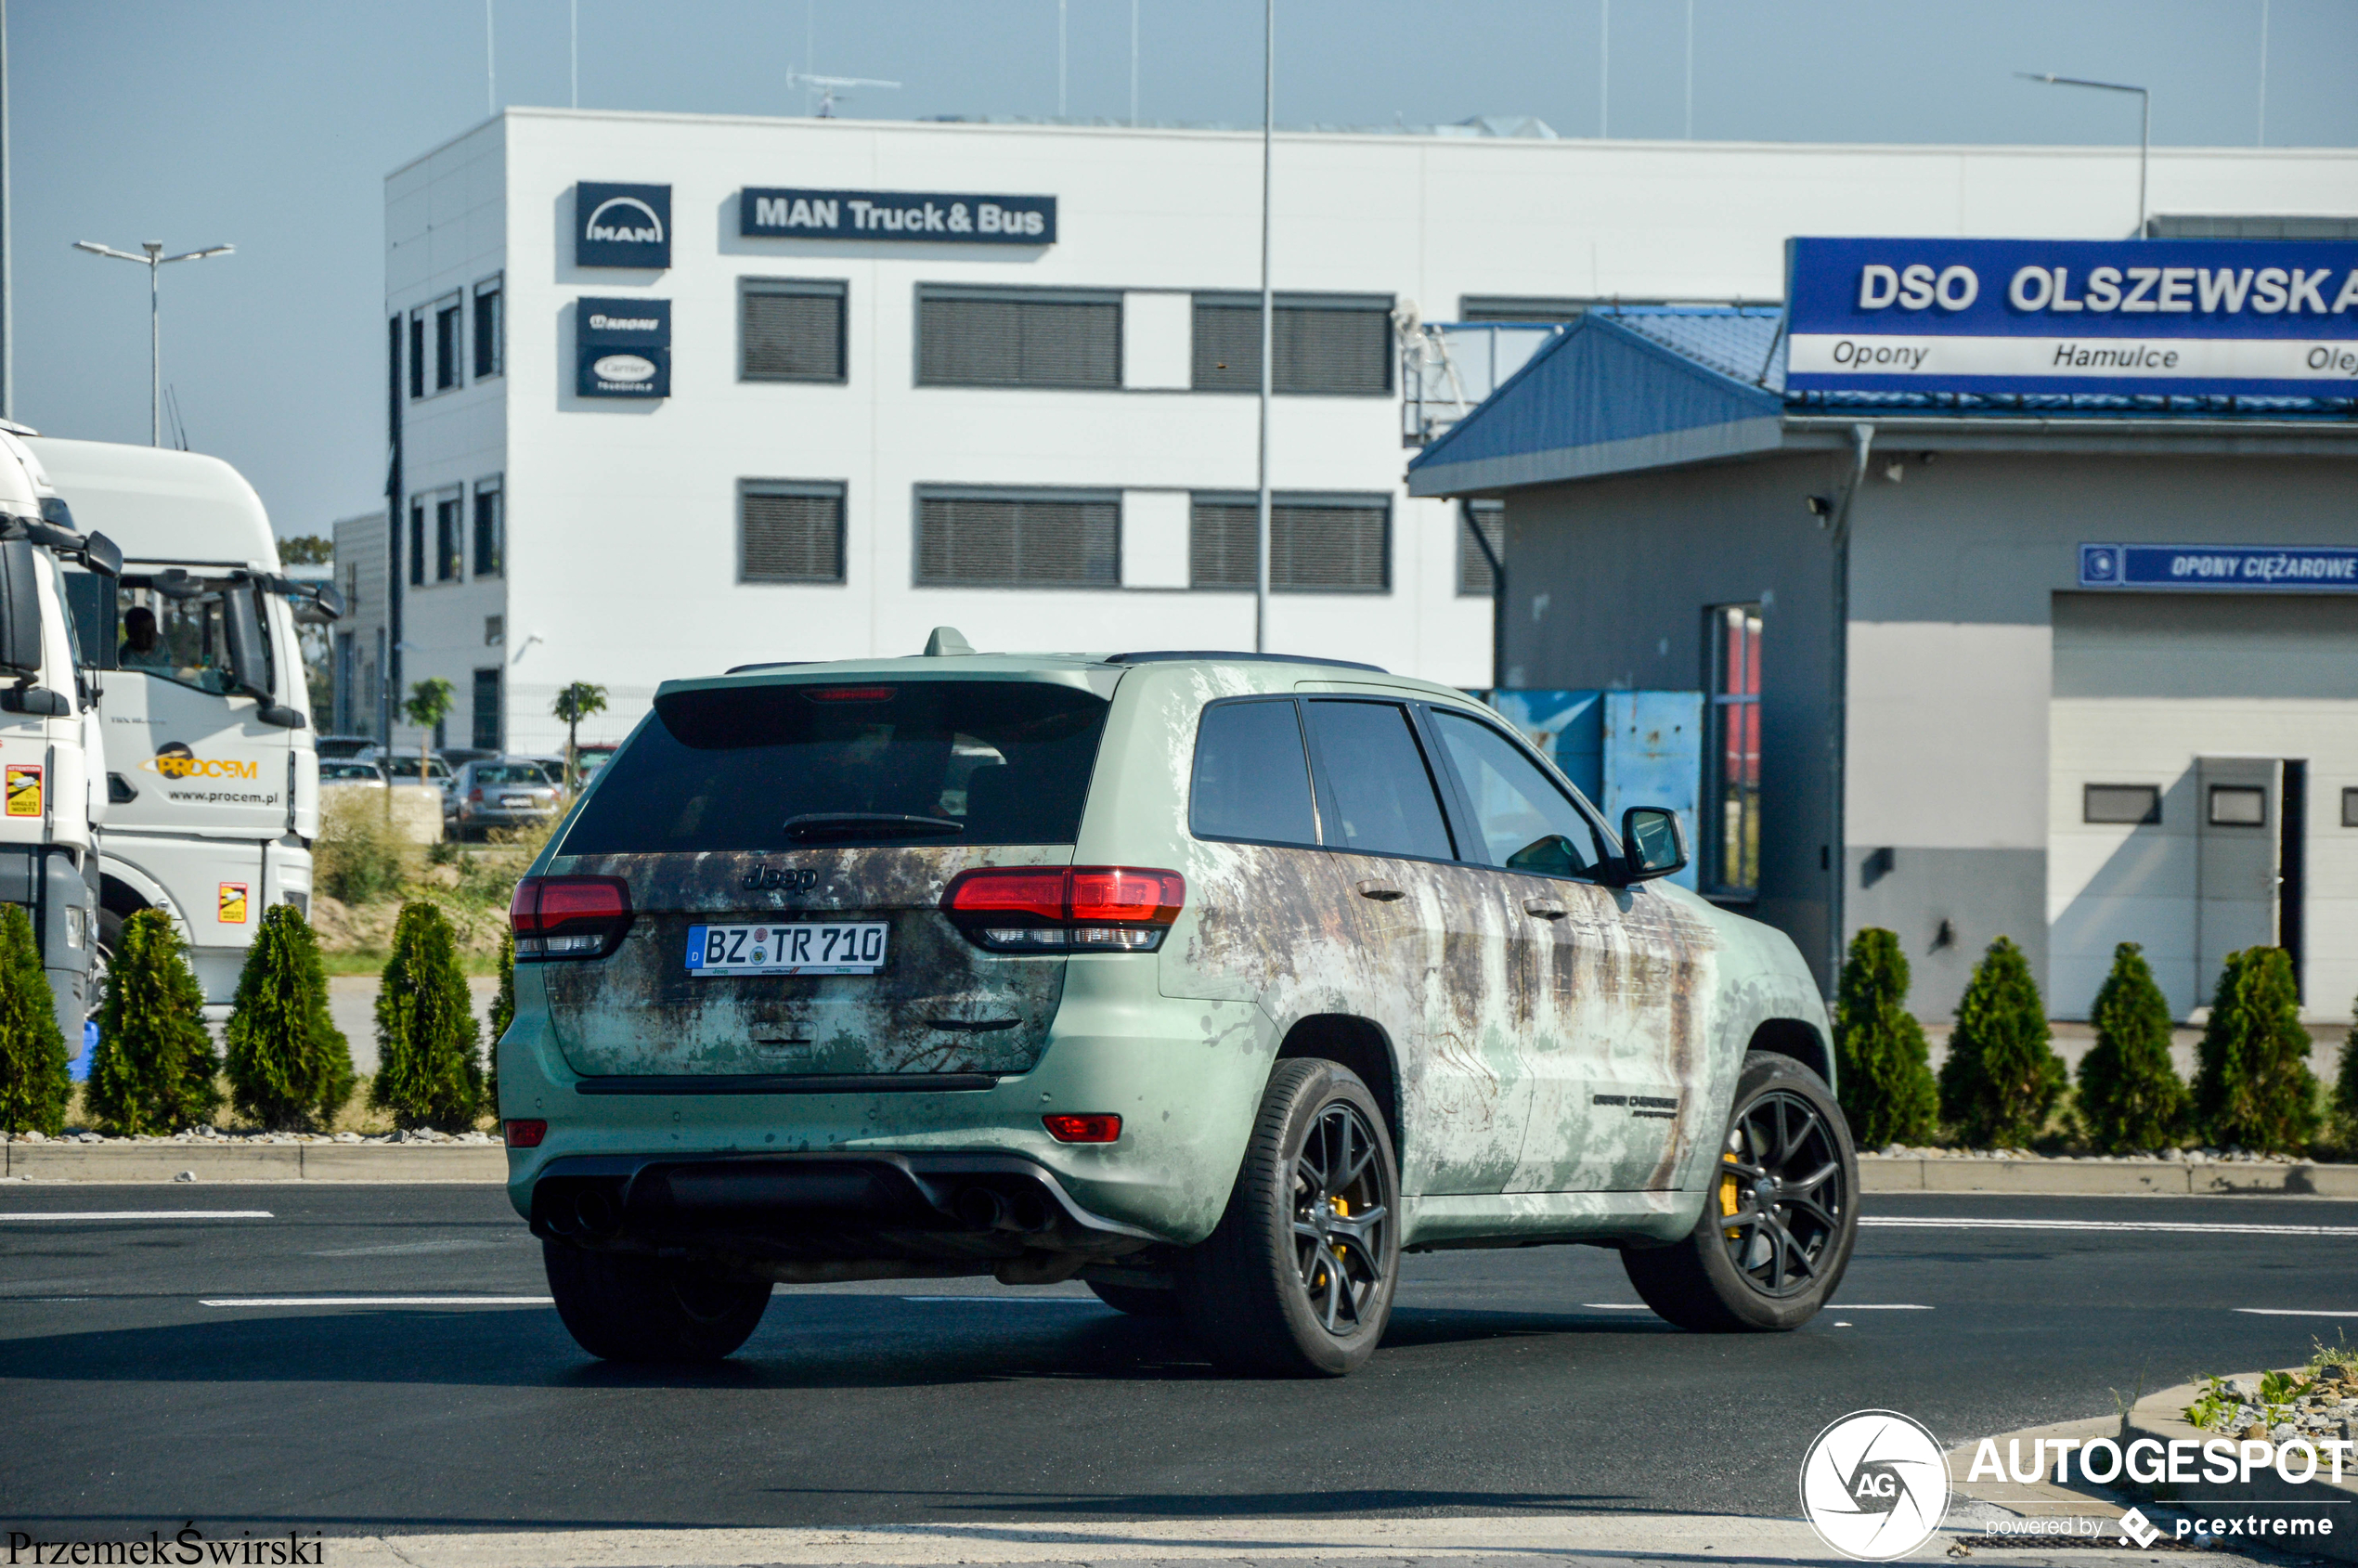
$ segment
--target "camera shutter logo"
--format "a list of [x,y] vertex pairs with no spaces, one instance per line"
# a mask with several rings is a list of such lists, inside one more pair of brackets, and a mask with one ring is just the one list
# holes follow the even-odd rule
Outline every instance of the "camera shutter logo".
[[1933,1535],[1946,1515],[1950,1487],[1941,1447],[1927,1429],[1909,1417],[1886,1409],[1854,1412],[1827,1426],[1811,1444],[1801,1467],[1799,1484],[1803,1512],[1821,1538],[1837,1552],[1864,1561],[1890,1561],[1912,1551]]

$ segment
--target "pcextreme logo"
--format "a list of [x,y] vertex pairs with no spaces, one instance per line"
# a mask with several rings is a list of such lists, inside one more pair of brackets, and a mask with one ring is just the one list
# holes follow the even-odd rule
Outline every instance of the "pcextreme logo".
[[258,764],[253,760],[199,758],[186,743],[170,742],[159,747],[155,756],[139,763],[140,768],[170,779],[229,779],[252,781],[258,778]]

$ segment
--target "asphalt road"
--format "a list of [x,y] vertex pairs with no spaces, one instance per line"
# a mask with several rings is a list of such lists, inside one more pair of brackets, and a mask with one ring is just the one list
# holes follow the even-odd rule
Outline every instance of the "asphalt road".
[[[968,1280],[780,1291],[746,1350],[720,1368],[681,1374],[605,1367],[577,1351],[548,1305],[228,1305],[280,1296],[543,1296],[538,1252],[495,1187],[0,1186],[0,1527],[122,1535],[156,1526],[350,1534],[525,1526],[820,1525],[926,1521],[1568,1510],[1794,1513],[1794,1467],[1824,1422],[1866,1406],[1905,1410],[1947,1441],[2106,1411],[2139,1389],[2301,1357],[2313,1334],[2358,1329],[2358,1204],[2291,1199],[1875,1198],[1838,1306],[1794,1335],[1688,1336],[1636,1309],[1614,1255],[1581,1247],[1410,1258],[1390,1341],[1367,1370],[1339,1382],[1260,1382],[1216,1376],[1174,1330],[1121,1317],[1071,1287],[1022,1292]],[[268,1218],[22,1218],[33,1214],[266,1210]],[[1931,1218],[2066,1222],[2061,1229],[1920,1225]],[[2229,1231],[2118,1229],[2153,1224],[2264,1227]],[[2350,1317],[2258,1315],[2251,1307]]]

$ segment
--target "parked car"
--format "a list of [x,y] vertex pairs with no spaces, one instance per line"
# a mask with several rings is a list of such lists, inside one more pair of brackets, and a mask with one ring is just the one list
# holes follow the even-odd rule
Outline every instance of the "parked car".
[[375,747],[377,744],[372,737],[350,735],[320,735],[316,744],[317,757],[323,761],[349,759]]
[[386,780],[382,770],[373,763],[346,759],[323,759],[318,763],[321,784],[371,784],[382,785]]
[[523,827],[544,822],[556,814],[562,806],[562,789],[550,779],[543,765],[531,758],[507,757],[466,762],[456,773],[452,786],[455,835],[460,837],[479,836],[488,829]]
[[518,1013],[498,1049],[513,1204],[539,1238],[557,1310],[584,1349],[620,1361],[726,1356],[754,1330],[774,1284],[988,1273],[1011,1285],[1078,1279],[1122,1312],[1181,1323],[1224,1366],[1287,1374],[1345,1373],[1382,1339],[1405,1250],[1580,1243],[1616,1248],[1639,1295],[1668,1320],[1699,1330],[1791,1329],[1826,1304],[1851,1257],[1859,1182],[1817,986],[1789,939],[1663,880],[1688,858],[1674,812],[1634,807],[1613,826],[1492,712],[1453,689],[1330,660],[1149,652],[1108,656],[937,656],[810,665],[670,682],[515,893]]

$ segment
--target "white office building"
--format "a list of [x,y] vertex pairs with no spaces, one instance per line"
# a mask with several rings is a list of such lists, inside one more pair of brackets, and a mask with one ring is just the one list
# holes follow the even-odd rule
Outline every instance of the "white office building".
[[[339,577],[383,575],[343,636],[337,728],[374,731],[384,687],[439,675],[457,689],[446,743],[543,751],[563,741],[550,701],[569,681],[603,685],[611,706],[585,737],[622,734],[661,680],[754,662],[915,653],[945,623],[985,650],[1252,646],[1262,151],[1258,132],[511,110],[390,175],[386,184],[387,386],[395,481],[382,562],[339,562]],[[1275,386],[1269,463],[1276,498],[1268,647],[1346,657],[1470,687],[1492,681],[1490,574],[1459,502],[1407,495],[1398,310],[1430,320],[1569,320],[1598,302],[1778,300],[1785,238],[1808,232],[2115,238],[2137,227],[2137,149],[1746,145],[1569,141],[1521,121],[1418,132],[1280,134],[1274,153]],[[2273,149],[2157,150],[2149,177],[2157,225],[2196,233],[2209,214],[2262,214],[2285,227],[2352,210],[2352,153]],[[1461,367],[1469,396],[1488,387],[1488,363]]]

